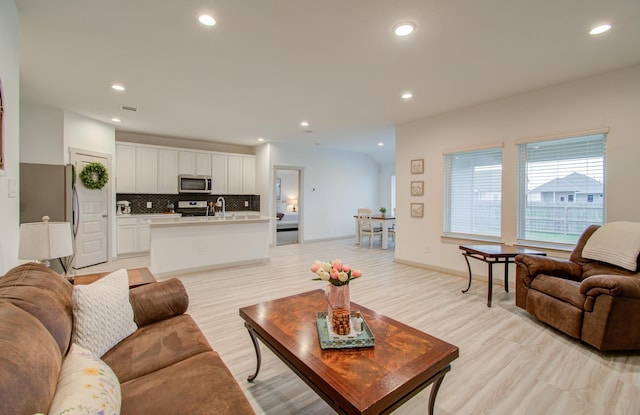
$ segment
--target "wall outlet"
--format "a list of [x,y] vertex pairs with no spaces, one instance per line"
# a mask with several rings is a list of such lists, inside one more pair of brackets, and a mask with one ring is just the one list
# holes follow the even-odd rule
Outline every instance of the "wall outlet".
[[146,207],[148,208],[152,208],[152,202],[148,201],[150,202],[147,202]]
[[245,207],[249,207],[249,202],[248,201],[244,201],[244,205]]

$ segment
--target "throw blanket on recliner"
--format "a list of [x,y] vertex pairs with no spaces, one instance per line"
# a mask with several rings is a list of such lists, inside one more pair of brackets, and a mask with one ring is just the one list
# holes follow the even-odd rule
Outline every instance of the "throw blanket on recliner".
[[612,222],[604,225],[596,230],[586,243],[583,249],[582,256],[589,259],[605,262],[622,267],[631,271],[636,271],[638,258],[640,251],[640,223],[630,222]]

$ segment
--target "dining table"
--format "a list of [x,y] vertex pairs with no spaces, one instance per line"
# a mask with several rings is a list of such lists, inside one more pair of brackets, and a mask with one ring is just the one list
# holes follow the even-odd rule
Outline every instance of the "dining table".
[[[382,236],[382,249],[388,249],[388,231],[389,227],[394,223],[396,218],[392,216],[387,216],[375,215],[370,218],[372,222],[372,227],[376,227],[376,225],[380,225],[383,229]],[[360,245],[361,241],[360,238],[360,226],[357,215],[354,215],[356,227],[356,244]]]

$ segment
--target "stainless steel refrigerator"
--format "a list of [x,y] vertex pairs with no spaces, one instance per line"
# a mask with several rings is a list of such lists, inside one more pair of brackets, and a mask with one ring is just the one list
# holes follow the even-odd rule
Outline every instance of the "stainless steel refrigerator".
[[[25,163],[20,163],[20,223],[41,222],[43,216],[49,216],[51,222],[71,222],[74,236],[77,232],[79,217],[79,205],[74,182],[75,177],[72,165],[60,165]],[[71,262],[73,257],[62,259],[62,267],[67,269]]]

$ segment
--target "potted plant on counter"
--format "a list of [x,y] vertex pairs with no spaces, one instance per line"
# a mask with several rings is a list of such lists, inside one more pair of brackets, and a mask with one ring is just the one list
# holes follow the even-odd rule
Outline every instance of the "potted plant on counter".
[[379,211],[382,217],[385,217],[386,213],[386,208],[384,207],[380,207]]

